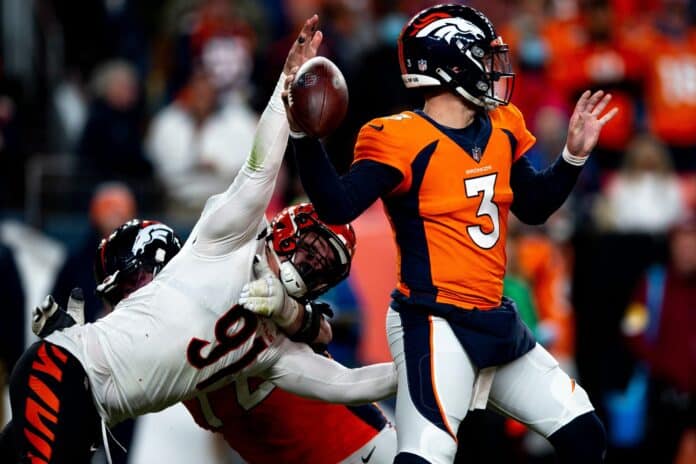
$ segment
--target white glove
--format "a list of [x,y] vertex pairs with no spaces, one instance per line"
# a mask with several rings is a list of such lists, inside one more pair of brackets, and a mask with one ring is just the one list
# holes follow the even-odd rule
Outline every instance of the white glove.
[[76,325],[85,325],[85,301],[82,289],[80,288],[74,288],[71,292],[67,305],[66,310],[69,316],[71,316],[75,322]]
[[76,288],[72,290],[67,306],[67,311],[60,307],[51,295],[48,295],[41,304],[34,309],[32,315],[32,330],[34,334],[42,338],[53,332],[76,324],[80,325],[84,324],[84,298],[82,289]]
[[254,261],[254,273],[258,278],[244,285],[240,294],[239,303],[246,309],[258,315],[268,317],[281,327],[287,327],[296,319],[302,307],[299,303],[287,295],[285,288],[278,278],[271,270],[266,260],[257,255]]

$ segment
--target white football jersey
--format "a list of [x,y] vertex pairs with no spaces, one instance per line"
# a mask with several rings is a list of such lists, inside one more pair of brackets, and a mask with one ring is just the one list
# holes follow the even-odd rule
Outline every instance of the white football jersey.
[[264,214],[270,200],[287,142],[288,128],[280,95],[282,79],[260,120],[253,149],[244,166],[227,191],[210,198],[183,248],[150,283],[120,302],[112,313],[92,324],[76,326],[51,334],[47,340],[66,349],[79,360],[87,373],[98,410],[107,423],[114,424],[126,418],[159,410],[230,381],[240,373],[252,375],[270,367],[279,355],[278,347],[285,338],[270,320],[258,318],[236,304],[243,285],[253,278],[253,259],[256,254],[264,255],[264,240],[258,238],[266,225]]

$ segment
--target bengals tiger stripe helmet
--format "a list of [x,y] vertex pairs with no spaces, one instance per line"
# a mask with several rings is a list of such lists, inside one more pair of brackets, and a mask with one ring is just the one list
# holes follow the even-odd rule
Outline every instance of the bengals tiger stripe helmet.
[[453,93],[482,108],[489,109],[508,104],[512,95],[515,77],[509,58],[508,47],[498,35],[493,25],[485,15],[474,8],[457,4],[446,4],[425,9],[415,15],[404,27],[398,39],[398,49],[402,78],[407,88],[443,86]]

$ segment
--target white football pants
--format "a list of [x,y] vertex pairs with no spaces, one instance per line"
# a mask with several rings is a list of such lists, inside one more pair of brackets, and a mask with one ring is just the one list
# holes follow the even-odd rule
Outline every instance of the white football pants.
[[[398,453],[405,452],[417,455],[433,464],[445,464],[453,462],[457,449],[456,433],[469,408],[478,370],[471,362],[446,320],[428,315],[428,327],[416,326],[404,327],[400,314],[390,308],[387,315],[387,332],[390,349],[398,370],[398,385],[395,418],[397,431]],[[516,360],[496,368],[488,397],[488,408],[518,420],[546,438],[573,419],[594,409],[585,391],[560,368],[557,362],[544,348],[537,344],[532,350]],[[405,331],[407,338],[413,346],[404,344]]]

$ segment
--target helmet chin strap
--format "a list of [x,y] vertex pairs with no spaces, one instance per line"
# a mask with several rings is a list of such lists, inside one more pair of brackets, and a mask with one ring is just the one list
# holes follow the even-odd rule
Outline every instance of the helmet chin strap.
[[306,285],[303,279],[293,264],[289,261],[282,262],[271,246],[268,246],[268,250],[275,261],[279,269],[279,277],[289,295],[294,298],[302,298],[307,294],[308,290]]

